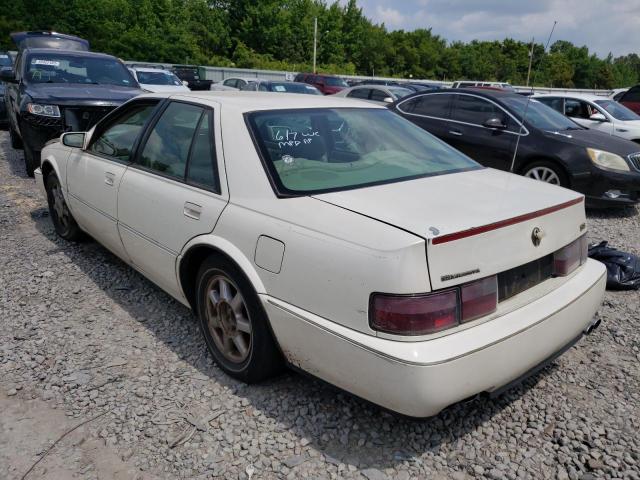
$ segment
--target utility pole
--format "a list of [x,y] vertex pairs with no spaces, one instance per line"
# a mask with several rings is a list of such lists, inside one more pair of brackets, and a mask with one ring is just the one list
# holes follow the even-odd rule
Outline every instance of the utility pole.
[[529,54],[529,63],[527,77],[526,84],[527,88],[529,85],[530,77],[532,66],[533,55],[534,47],[534,39],[532,36],[531,48]]
[[317,17],[314,17],[314,29],[313,50],[313,72],[315,75],[316,71],[316,56],[317,50],[316,46],[317,42]]

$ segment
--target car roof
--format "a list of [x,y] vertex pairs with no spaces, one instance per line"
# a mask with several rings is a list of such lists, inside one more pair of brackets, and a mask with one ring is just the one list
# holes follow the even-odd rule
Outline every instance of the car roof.
[[144,67],[128,67],[138,72],[154,72],[173,73],[169,71],[170,70],[158,68]]
[[217,103],[243,113],[260,110],[277,110],[307,108],[384,108],[360,101],[342,97],[328,96],[304,95],[293,93],[281,93],[246,91],[192,91],[181,93],[159,93],[139,95],[135,99],[146,98],[166,98],[179,99],[213,105]]
[[97,52],[74,50],[67,50],[51,48],[31,48],[27,50],[29,54],[61,54],[67,56],[84,57],[107,58],[117,58],[113,56],[108,54]]
[[247,82],[262,82],[267,81],[266,79],[253,77],[231,76],[233,77],[228,77],[220,81],[223,82],[232,79],[238,79],[243,80]]
[[[301,85],[301,83],[299,82],[290,81],[286,80],[258,80],[262,83],[271,83],[286,84]],[[308,87],[315,88],[314,86],[310,85],[302,85]]]
[[67,50],[73,50],[88,51],[90,47],[89,41],[85,39],[72,35],[51,31],[23,31],[19,32],[13,32],[9,35],[20,51],[32,48],[61,48]]
[[[423,91],[417,92],[411,96],[434,94],[442,94],[444,93],[459,94],[463,93],[494,98],[511,97],[519,94],[509,90],[489,88],[471,87],[467,87],[463,88],[451,88],[439,89],[436,91]],[[406,99],[410,97],[403,98]]]
[[531,98],[575,98],[584,100],[588,101],[603,100],[610,100],[607,96],[599,96],[594,94],[580,93],[556,93],[558,94],[551,93],[546,94],[534,94]]

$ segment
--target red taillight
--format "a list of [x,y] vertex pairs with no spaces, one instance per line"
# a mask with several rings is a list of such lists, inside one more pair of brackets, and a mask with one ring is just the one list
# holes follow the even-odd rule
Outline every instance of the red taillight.
[[421,335],[433,333],[452,327],[458,324],[459,313],[457,289],[417,296],[404,296],[377,294],[373,295],[371,302],[370,322],[373,329],[384,332],[402,335]]
[[438,332],[478,318],[493,312],[497,309],[497,276],[492,276],[448,290],[429,294],[411,296],[376,294],[372,296],[370,307],[370,324],[373,329],[384,332],[402,335],[424,335]]
[[492,276],[461,286],[461,292],[462,314],[461,321],[462,323],[470,321],[493,312],[497,309],[498,298],[497,291],[497,276]]
[[586,262],[588,246],[586,236],[585,234],[573,242],[554,253],[554,275],[559,276],[565,276],[569,274],[579,266]]

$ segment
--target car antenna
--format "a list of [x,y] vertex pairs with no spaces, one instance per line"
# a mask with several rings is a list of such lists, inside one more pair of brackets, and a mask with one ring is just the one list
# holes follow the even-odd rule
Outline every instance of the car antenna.
[[[520,127],[517,138],[511,165],[509,172],[513,172],[520,141],[522,135],[522,131],[524,127],[524,122],[526,118],[530,101],[532,96],[534,92],[534,86],[536,77],[539,70],[542,62],[539,63],[533,73],[533,77],[530,86],[530,91],[527,97],[527,101],[525,105]],[[558,22],[554,21],[552,28],[545,46],[543,51],[543,55],[547,51],[553,34],[556,26]],[[531,64],[533,60],[533,55],[534,49],[532,45],[531,54]]]

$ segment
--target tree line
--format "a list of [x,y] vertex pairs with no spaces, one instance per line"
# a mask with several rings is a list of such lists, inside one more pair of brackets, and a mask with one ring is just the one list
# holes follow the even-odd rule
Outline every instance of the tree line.
[[[426,27],[411,31],[389,30],[382,24],[374,23],[364,15],[356,0],[343,4],[312,0],[49,0],[12,0],[0,10],[0,49],[15,49],[8,35],[11,31],[48,29],[78,35],[89,40],[93,50],[109,53],[128,60],[297,71],[311,71],[314,17],[318,19],[318,70],[322,72],[424,79],[451,80],[467,79],[503,81],[522,86],[526,82],[531,45],[517,40],[449,42]],[[533,83],[540,86],[608,89],[633,85],[640,80],[640,58],[637,54],[600,58],[583,46],[560,40],[552,44],[547,52],[542,44],[533,45]]]

